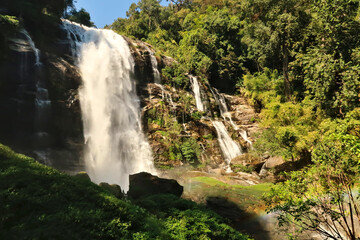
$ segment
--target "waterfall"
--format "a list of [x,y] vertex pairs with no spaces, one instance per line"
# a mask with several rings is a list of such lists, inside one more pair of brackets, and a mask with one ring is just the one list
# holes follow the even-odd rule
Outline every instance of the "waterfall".
[[[47,145],[49,141],[48,126],[48,118],[50,114],[51,106],[51,102],[49,99],[48,91],[46,88],[42,87],[43,83],[39,80],[36,82],[35,105],[35,127],[37,142],[38,145],[43,147]],[[40,49],[36,48],[35,44],[30,35],[24,28],[19,31],[26,37],[27,41],[34,53],[35,57],[35,69],[38,74],[41,72],[42,64],[40,60]],[[38,79],[42,78],[38,76]]]
[[[229,122],[235,130],[239,130],[239,128],[233,121],[230,113],[226,104],[226,101],[224,95],[219,93],[217,89],[215,89],[213,90],[210,86],[210,89],[214,97],[216,102],[219,106],[220,112],[224,120]],[[250,148],[252,148],[252,142],[248,139],[247,132],[244,130],[240,130],[240,132],[239,132],[242,138],[249,144]]]
[[40,66],[42,63],[40,61],[40,53],[39,48],[38,50],[35,46],[35,44],[29,34],[25,29],[21,29],[20,32],[20,33],[24,34],[27,39],[29,44],[33,51],[35,55],[35,62],[36,60],[35,64],[36,66]]
[[253,147],[252,142],[248,139],[247,132],[245,130],[241,130],[240,133],[241,137],[249,144],[251,150]]
[[155,83],[155,85],[161,89],[162,93],[162,100],[166,100],[171,106],[174,110],[176,107],[172,99],[171,94],[167,93],[165,90],[164,86],[160,84]]
[[240,146],[230,137],[228,131],[227,131],[225,126],[222,122],[218,121],[213,121],[215,122],[212,122],[217,132],[219,144],[224,156],[226,164],[227,164],[228,171],[231,171],[230,166],[231,160],[236,157],[241,155],[242,154],[242,150]]
[[146,50],[149,52],[150,56],[150,58],[152,66],[153,73],[154,79],[154,83],[161,84],[161,77],[160,73],[158,69],[158,63],[156,58],[154,52],[149,49],[149,47],[145,46]]
[[228,109],[224,95],[219,93],[217,89],[213,90],[210,86],[210,89],[213,95],[215,100],[219,107],[221,116],[222,116],[225,121],[229,121],[235,130],[237,130],[239,129],[237,125],[233,122],[231,115],[231,114],[228,110]]
[[192,88],[196,102],[197,109],[200,111],[205,111],[203,103],[201,98],[200,87],[197,77],[195,77],[191,75],[189,75],[190,80],[192,87]]
[[110,30],[87,28],[63,19],[63,24],[68,33],[69,38],[75,41],[76,53],[78,64],[83,81],[83,85],[80,90],[80,100],[84,129],[84,134],[86,146],[85,157],[86,170],[94,182],[98,183],[103,182],[119,184],[123,190],[128,191],[129,175],[143,171],[154,172],[151,150],[141,129],[140,108],[140,102],[135,90],[134,67],[134,61],[127,43],[123,37]]

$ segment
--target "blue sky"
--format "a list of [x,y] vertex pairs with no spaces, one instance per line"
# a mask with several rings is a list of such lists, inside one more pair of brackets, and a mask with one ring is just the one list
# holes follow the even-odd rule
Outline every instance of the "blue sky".
[[[136,2],[137,4],[138,0],[76,0],[77,2],[75,5],[78,10],[84,8],[90,13],[91,19],[95,24],[99,28],[103,28],[107,23],[108,25],[112,23],[119,17],[126,17],[126,12],[129,8],[132,3]],[[161,2],[164,6],[167,2],[164,0]]]

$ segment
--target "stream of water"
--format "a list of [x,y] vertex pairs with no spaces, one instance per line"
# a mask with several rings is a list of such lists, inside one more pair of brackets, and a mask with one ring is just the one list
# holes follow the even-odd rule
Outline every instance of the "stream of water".
[[189,75],[190,80],[192,87],[192,88],[196,102],[196,106],[199,111],[203,111],[205,110],[204,105],[201,98],[200,86],[198,81],[197,77],[195,77],[191,75]]
[[119,184],[123,190],[128,191],[129,175],[143,171],[154,173],[153,161],[150,147],[141,129],[140,108],[140,102],[135,90],[135,79],[133,79],[134,63],[128,44],[123,37],[109,30],[89,28],[64,20],[63,24],[68,33],[69,38],[74,42],[75,52],[83,81],[83,85],[80,90],[80,101],[83,120],[86,149],[85,154],[85,160],[86,170],[93,182],[99,183],[103,182]]

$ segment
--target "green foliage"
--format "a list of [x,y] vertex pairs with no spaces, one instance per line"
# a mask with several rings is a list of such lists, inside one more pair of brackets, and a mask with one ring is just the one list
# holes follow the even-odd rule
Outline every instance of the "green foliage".
[[15,16],[3,15],[0,14],[0,61],[4,57],[6,49],[6,38],[11,35],[15,33],[19,26],[19,21]]
[[32,159],[23,155],[14,153],[10,148],[0,145],[0,199],[1,203],[0,210],[1,215],[0,222],[0,238],[33,239],[61,239],[66,238],[77,239],[196,239],[200,235],[207,239],[250,239],[225,224],[226,222],[214,213],[201,207],[190,201],[180,199],[172,195],[157,195],[148,197],[137,202],[141,207],[127,201],[117,199],[104,189],[92,183],[86,179],[71,177],[36,162]]
[[1,203],[0,210],[1,214],[0,223],[0,238],[7,238],[11,236],[18,239],[59,238],[97,239],[101,238],[114,239],[122,236],[123,239],[133,239],[133,234],[148,236],[144,239],[153,239],[162,235],[161,231],[157,232],[148,225],[148,221],[157,221],[143,209],[128,202],[117,199],[98,186],[86,180],[71,177],[36,162],[31,158],[15,153],[5,146],[0,145],[0,199]]
[[197,142],[194,138],[188,138],[183,141],[180,147],[181,149],[182,154],[185,161],[192,164],[200,162],[199,161],[199,159],[201,151],[199,146]]
[[205,139],[212,140],[214,139],[214,136],[210,133],[206,135],[201,136]]
[[90,14],[83,8],[81,8],[78,12],[76,9],[72,9],[69,13],[66,14],[65,18],[69,19],[71,21],[79,23],[89,27],[93,27],[95,26],[93,22],[91,21]]
[[239,165],[234,165],[233,164],[232,169],[235,173],[239,172],[252,173],[254,170],[254,168],[250,166],[245,166],[241,164],[237,164]]
[[140,200],[136,203],[147,209],[163,219],[164,219],[167,232],[173,239],[220,239],[218,240],[227,239],[250,239],[248,236],[238,233],[226,225],[221,217],[205,208],[195,204],[190,201],[178,198],[172,195],[155,195]]
[[[359,129],[360,123],[357,109],[349,114],[346,119],[338,121],[329,121],[321,127],[324,132],[319,142],[312,152],[312,160],[314,165],[300,171],[289,173],[289,180],[274,187],[266,199],[269,211],[275,211],[280,213],[279,220],[281,224],[286,224],[295,222],[306,230],[316,231],[325,237],[332,237],[338,239],[344,239],[340,234],[345,234],[350,240],[355,234],[358,222],[352,225],[345,221],[345,219],[353,219],[358,213],[356,212],[360,204],[359,199],[355,197],[354,188],[360,173],[359,163],[360,159],[360,150]],[[334,229],[328,229],[323,226],[329,226]],[[357,116],[354,120],[354,115]]]
[[162,69],[162,73],[165,79],[165,82],[177,88],[187,88],[189,84],[189,78],[184,75],[185,70],[184,69],[182,65],[178,64],[174,64],[170,67],[168,67],[168,66]]
[[[242,82],[243,87],[242,91],[247,97],[251,99],[253,103],[259,109],[263,108],[267,104],[277,98],[284,99],[282,95],[283,91],[283,87],[282,85],[283,79],[279,75],[277,70],[272,71],[265,67],[264,72],[260,72],[253,74],[247,74],[243,76],[243,84]],[[241,86],[241,82],[239,82],[238,85]]]
[[201,112],[197,111],[195,113],[194,111],[191,115],[192,118],[196,121],[198,121],[202,118],[203,114]]

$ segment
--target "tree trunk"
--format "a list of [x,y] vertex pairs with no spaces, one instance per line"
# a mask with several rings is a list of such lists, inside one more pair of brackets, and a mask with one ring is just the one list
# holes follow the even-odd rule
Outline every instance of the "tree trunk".
[[289,53],[285,42],[284,42],[282,47],[283,63],[283,68],[284,86],[284,92],[286,99],[286,101],[290,101],[291,99],[291,89],[288,72],[289,58]]

